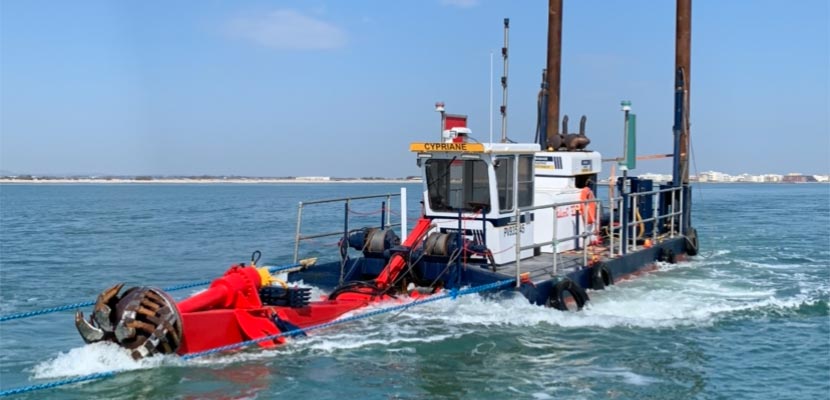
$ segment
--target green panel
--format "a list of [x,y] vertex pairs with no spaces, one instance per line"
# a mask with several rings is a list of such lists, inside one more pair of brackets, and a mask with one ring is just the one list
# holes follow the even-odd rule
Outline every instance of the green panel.
[[626,152],[627,156],[625,162],[626,165],[629,170],[632,170],[636,168],[636,114],[629,114],[628,128],[627,135],[627,143],[628,147]]

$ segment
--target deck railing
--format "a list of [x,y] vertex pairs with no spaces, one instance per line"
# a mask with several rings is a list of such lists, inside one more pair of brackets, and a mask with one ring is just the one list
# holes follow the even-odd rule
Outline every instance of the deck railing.
[[[556,275],[560,264],[558,250],[559,244],[569,240],[577,240],[577,249],[582,250],[582,265],[588,265],[588,252],[590,237],[600,234],[601,218],[603,203],[599,198],[515,208],[516,238],[515,248],[516,258],[516,287],[521,284],[521,253],[526,250],[538,248],[549,245],[553,247],[552,256],[552,275]],[[607,227],[609,239],[608,257],[613,258],[638,249],[637,240],[643,236],[646,223],[653,222],[650,235],[654,243],[664,231],[671,238],[684,234],[682,226],[683,203],[682,188],[678,187],[635,193],[628,193],[610,200],[610,219]],[[294,253],[294,262],[299,259],[300,242],[319,238],[336,236],[347,237],[350,227],[350,207],[354,202],[385,198],[381,210],[381,228],[400,227],[402,241],[406,239],[407,230],[406,209],[406,188],[402,187],[400,193],[392,193],[300,202],[298,206]],[[303,212],[306,207],[313,205],[337,203],[344,203],[343,230],[302,234]],[[522,246],[520,225],[524,215],[543,209],[551,209],[554,217],[552,223],[552,236],[549,241],[532,243]],[[566,237],[558,237],[558,211],[567,206],[570,213],[573,206],[577,206],[577,233]],[[648,197],[652,204],[654,211],[653,215],[647,219],[637,218],[641,197]],[[391,223],[391,198],[400,198],[400,223]],[[581,210],[590,209],[589,204],[595,204],[595,215],[593,224],[587,224],[587,218],[579,214]],[[664,195],[669,196],[670,200],[665,213],[661,214],[659,200]],[[629,222],[622,210],[631,207],[633,220]],[[579,229],[579,225],[584,225],[587,229]],[[642,225],[642,230],[638,235],[637,230]]]
[[[549,245],[553,247],[552,255],[553,261],[553,265],[551,275],[556,275],[558,267],[558,245],[562,242],[569,240],[577,240],[578,247],[581,247],[583,255],[583,265],[588,265],[588,241],[590,237],[599,234],[598,229],[600,225],[600,214],[602,207],[602,203],[600,199],[595,198],[591,199],[524,207],[517,207],[515,213],[516,223],[520,224],[522,214],[544,209],[551,209],[553,214],[552,233],[552,237],[550,241],[540,242],[536,242],[535,237],[533,244],[522,246],[521,241],[521,230],[517,229],[515,249],[516,249],[516,287],[518,288],[521,283],[521,252],[525,250],[533,249]],[[583,223],[587,228],[583,230],[577,229],[579,233],[565,237],[559,238],[557,233],[558,225],[558,210],[563,207],[581,206],[580,209],[590,209],[589,204],[595,204],[595,214],[593,224],[587,224],[587,218],[582,218],[579,211],[577,211],[577,224]],[[579,242],[581,238],[581,245]]]
[[[396,227],[400,227],[402,241],[405,240],[407,232],[406,193],[406,188],[401,187],[400,193],[390,193],[374,195],[355,196],[303,202],[299,202],[298,206],[294,250],[293,258],[295,263],[299,258],[299,252],[300,242],[319,238],[339,236],[343,237],[347,237],[350,227],[350,208],[353,203],[357,202],[380,199],[385,199],[381,207],[381,222],[378,227],[383,228]],[[335,231],[320,232],[309,234],[303,234],[302,230],[303,216],[303,212],[306,207],[313,205],[327,204],[344,203],[343,226],[343,230]],[[400,198],[400,223],[392,223],[391,219],[392,211],[391,202],[392,198]]]
[[[610,200],[610,218],[608,226],[609,245],[608,250],[608,257],[613,258],[638,249],[637,239],[646,232],[637,233],[637,227],[642,225],[644,229],[646,223],[653,222],[651,236],[654,243],[663,231],[661,225],[668,225],[666,230],[670,238],[684,234],[681,222],[683,211],[683,203],[682,188],[678,187],[628,194]],[[558,244],[568,240],[577,240],[578,248],[582,250],[583,266],[588,266],[588,254],[589,240],[592,236],[601,234],[598,230],[601,225],[602,200],[596,199],[582,200],[517,208],[515,214],[515,224],[520,224],[524,214],[543,209],[551,209],[554,217],[552,224],[553,232],[551,240],[543,242],[537,242],[535,237],[532,244],[522,245],[520,229],[517,229],[515,249],[516,253],[516,286],[520,286],[521,276],[521,251],[553,245],[551,276],[556,275],[559,267]],[[565,237],[558,237],[557,228],[558,220],[557,213],[560,208],[578,206],[582,209],[590,209],[587,204],[596,204],[596,213],[593,224],[587,224],[587,219],[577,215],[577,224],[585,224],[586,229],[577,229],[578,233]],[[639,205],[641,197],[649,197],[655,211],[651,217],[644,219],[635,217],[639,214]],[[671,196],[666,212],[662,214],[659,202],[661,195]],[[627,209],[630,203],[632,209],[633,221],[628,221],[621,210]]]
[[[684,234],[682,224],[677,220],[682,220],[683,206],[682,186],[644,192],[631,193],[611,199],[609,230],[610,243],[609,250],[609,258],[625,254],[629,251],[636,251],[638,247],[637,242],[638,238],[646,234],[645,225],[649,222],[653,222],[650,236],[654,244],[661,232],[661,225],[668,225],[668,233],[670,238]],[[637,218],[641,197],[648,197],[654,211],[653,215],[647,219]],[[661,214],[659,201],[663,195],[670,196],[670,200],[665,214]],[[624,210],[629,208],[629,203],[632,210],[633,221],[628,221],[621,212],[615,212],[615,210]],[[643,232],[637,233],[637,228],[642,225]]]

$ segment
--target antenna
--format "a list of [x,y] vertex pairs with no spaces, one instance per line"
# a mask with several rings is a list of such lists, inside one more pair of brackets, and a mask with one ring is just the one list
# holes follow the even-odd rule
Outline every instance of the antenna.
[[494,56],[492,49],[490,52],[490,64],[489,87],[489,140],[491,144],[493,141],[493,54]]
[[504,47],[502,47],[502,51],[504,70],[503,75],[501,78],[501,82],[503,90],[503,102],[500,108],[502,119],[502,133],[501,142],[507,142],[507,110],[508,88],[507,84],[508,68],[508,56],[509,34],[509,18],[504,18]]

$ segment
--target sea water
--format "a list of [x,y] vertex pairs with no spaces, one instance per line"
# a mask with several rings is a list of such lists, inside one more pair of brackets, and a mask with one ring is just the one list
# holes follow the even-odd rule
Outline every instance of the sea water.
[[[564,313],[532,305],[520,296],[468,296],[432,303],[315,332],[274,350],[253,349],[184,362],[173,355],[134,361],[118,347],[103,343],[84,345],[73,325],[73,313],[69,311],[0,323],[0,390],[111,370],[123,370],[114,378],[24,394],[20,398],[81,399],[190,398],[423,399],[585,398],[636,399],[704,398],[779,399],[827,399],[830,395],[830,186],[826,185],[696,185],[693,220],[700,237],[701,255],[591,294],[591,303],[580,313]],[[0,313],[4,315],[93,299],[101,290],[117,282],[163,286],[217,277],[231,264],[249,261],[252,250],[261,250],[268,266],[292,261],[298,202],[313,199],[398,192],[400,185],[375,184],[197,185],[0,185]],[[343,204],[326,206],[308,206],[303,213],[303,233],[343,230]],[[380,223],[383,198],[351,204],[350,228]],[[303,243],[300,256],[336,257],[336,236]],[[410,227],[419,211],[419,185],[408,185]],[[397,198],[392,197],[390,214],[396,223],[401,213]],[[193,289],[176,293],[180,297],[197,292]]]

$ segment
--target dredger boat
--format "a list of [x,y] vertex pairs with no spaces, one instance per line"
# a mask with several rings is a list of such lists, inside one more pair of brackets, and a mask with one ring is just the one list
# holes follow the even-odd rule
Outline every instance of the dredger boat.
[[[443,103],[435,104],[441,119],[440,140],[410,145],[423,174],[422,213],[410,232],[403,219],[399,236],[387,217],[377,227],[349,227],[348,203],[356,198],[328,200],[345,202],[345,225],[339,235],[339,260],[313,265],[312,261],[300,261],[284,280],[276,279],[267,268],[257,266],[257,255],[247,264],[234,265],[204,291],[178,302],[158,288],[136,287],[121,293],[122,285],[113,286],[100,295],[89,320],[78,311],[75,323],[85,342],[112,341],[130,350],[135,359],[162,353],[190,354],[322,324],[374,303],[432,296],[441,291],[513,279],[508,289],[520,292],[532,303],[562,310],[582,308],[592,291],[600,290],[627,276],[653,268],[657,261],[673,262],[698,252],[697,234],[691,223],[691,195],[688,172],[690,0],[678,0],[673,142],[673,181],[661,184],[627,175],[636,165],[635,117],[628,102],[623,102],[625,147],[623,157],[606,159],[590,149],[583,116],[577,133],[568,133],[567,116],[559,123],[559,78],[562,0],[550,0],[548,61],[539,98],[539,123],[534,143],[515,143],[507,138],[507,69],[509,20],[505,20],[502,133],[500,142],[482,143],[475,140],[464,115],[447,114]],[[597,189],[603,162],[619,165],[623,176],[609,182],[609,200],[599,199]],[[301,235],[302,209],[310,203],[300,204],[294,258],[299,261],[299,242],[324,235]],[[298,281],[332,290],[320,299],[311,301],[309,288],[292,283]],[[261,347],[283,344],[285,337],[259,341]]]

